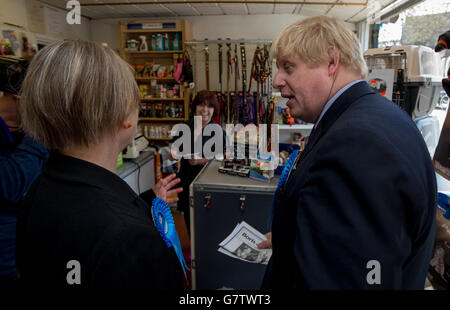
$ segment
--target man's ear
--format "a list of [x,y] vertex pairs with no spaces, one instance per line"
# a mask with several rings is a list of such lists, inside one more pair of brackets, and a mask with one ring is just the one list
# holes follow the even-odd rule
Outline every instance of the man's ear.
[[334,46],[330,46],[328,49],[329,60],[328,69],[329,76],[334,76],[340,64],[340,56],[339,52]]

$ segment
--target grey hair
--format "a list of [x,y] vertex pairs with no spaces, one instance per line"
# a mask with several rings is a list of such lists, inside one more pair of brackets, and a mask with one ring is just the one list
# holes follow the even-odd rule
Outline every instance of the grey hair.
[[68,40],[53,43],[47,46],[36,55],[30,65],[22,88],[20,104],[23,128],[39,142],[48,148],[64,149],[79,146],[89,146],[95,144],[106,134],[115,134],[119,129],[122,123],[131,112],[139,107],[139,90],[135,80],[132,68],[111,49],[94,42]]

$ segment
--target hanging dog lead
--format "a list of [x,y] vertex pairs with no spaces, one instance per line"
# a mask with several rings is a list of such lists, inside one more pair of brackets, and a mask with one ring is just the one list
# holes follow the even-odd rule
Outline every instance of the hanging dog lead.
[[208,90],[210,90],[209,77],[209,54],[207,40],[209,40],[205,38],[205,45],[204,49],[205,57],[205,70],[206,88]]
[[259,59],[259,70],[258,74],[259,78],[258,85],[260,88],[260,100],[258,103],[257,117],[262,123],[264,120],[265,111],[264,92],[264,86],[267,79],[266,72],[266,68],[267,60],[265,57],[265,49],[264,51],[265,45],[264,48],[260,48]]
[[255,117],[256,125],[258,126],[260,122],[259,112],[260,110],[260,96],[262,93],[260,94],[260,86],[261,78],[260,74],[261,70],[261,58],[260,60],[261,49],[257,46],[253,57],[251,69],[250,74],[248,91],[249,95],[251,93],[252,81],[254,79],[256,80],[257,84],[256,100],[255,101],[256,105],[255,109],[256,109]]
[[235,125],[239,123],[239,109],[240,111],[239,102],[239,96],[237,82],[239,78],[239,65],[238,61],[237,44],[235,44],[234,49],[234,56],[233,60],[235,68],[235,93],[233,103],[233,122]]
[[[226,114],[224,102],[224,97],[222,91],[222,71],[223,67],[222,60],[222,44],[218,42],[218,56],[219,76],[219,88],[220,88],[219,92],[217,96],[219,102],[220,120],[219,124],[221,124],[225,122]],[[218,38],[219,41],[221,41],[221,38]]]
[[262,120],[267,121],[265,120],[267,108],[266,110],[266,103],[268,103],[271,97],[271,92],[272,86],[270,81],[272,70],[272,62],[270,61],[269,50],[269,44],[265,44],[262,51],[261,76],[262,79],[261,88],[262,103],[260,107],[259,113]]
[[246,90],[247,92],[246,85],[247,81],[246,72],[246,52],[244,43],[240,43],[241,60],[242,76],[242,89],[243,103],[242,120],[244,125],[246,125],[248,120],[247,101],[247,97]]
[[[226,89],[227,97],[226,101],[227,119],[227,124],[231,123],[230,122],[231,103],[230,100],[230,90],[229,86],[230,82],[230,75],[232,71],[232,67],[231,48],[231,43],[226,43],[227,49],[227,82]],[[228,37],[227,40],[231,40]]]
[[[218,43],[218,53],[219,71],[219,77],[220,93],[222,93],[222,68],[223,70],[222,63],[222,44],[220,43]],[[220,37],[218,40],[221,41]]]
[[[272,94],[271,90],[272,90],[271,78],[272,70],[272,62],[270,61],[269,52],[270,46],[269,44],[265,44],[263,49],[264,59],[265,64],[264,67],[264,72],[263,89],[265,100],[265,101],[267,105],[266,107],[264,103],[262,106],[263,107],[262,116],[265,122],[268,124],[269,112],[269,103],[271,99]],[[265,112],[264,110],[265,107]]]

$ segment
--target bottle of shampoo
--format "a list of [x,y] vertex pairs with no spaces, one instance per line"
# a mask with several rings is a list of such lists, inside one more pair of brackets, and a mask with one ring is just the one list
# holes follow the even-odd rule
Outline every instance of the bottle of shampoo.
[[159,51],[163,51],[164,49],[163,35],[159,34],[157,34],[156,39],[156,50]]
[[173,50],[178,50],[182,49],[180,47],[180,39],[179,34],[180,33],[176,32],[174,37],[173,44]]
[[152,35],[151,40],[151,50],[155,51],[156,49],[156,36],[154,35]]
[[164,50],[168,50],[170,49],[169,46],[169,40],[167,32],[164,36]]

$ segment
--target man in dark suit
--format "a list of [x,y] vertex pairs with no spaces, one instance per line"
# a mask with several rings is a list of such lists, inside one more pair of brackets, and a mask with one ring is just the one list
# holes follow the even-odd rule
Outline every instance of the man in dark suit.
[[287,180],[276,194],[272,227],[273,253],[264,278],[263,288],[314,289],[423,289],[433,246],[435,227],[436,186],[435,175],[430,156],[420,133],[409,116],[397,106],[372,90],[364,80],[367,70],[357,39],[343,22],[329,17],[320,16],[302,20],[285,28],[272,47],[278,68],[273,84],[288,101],[287,105],[294,117],[315,124],[305,149],[294,165]]

